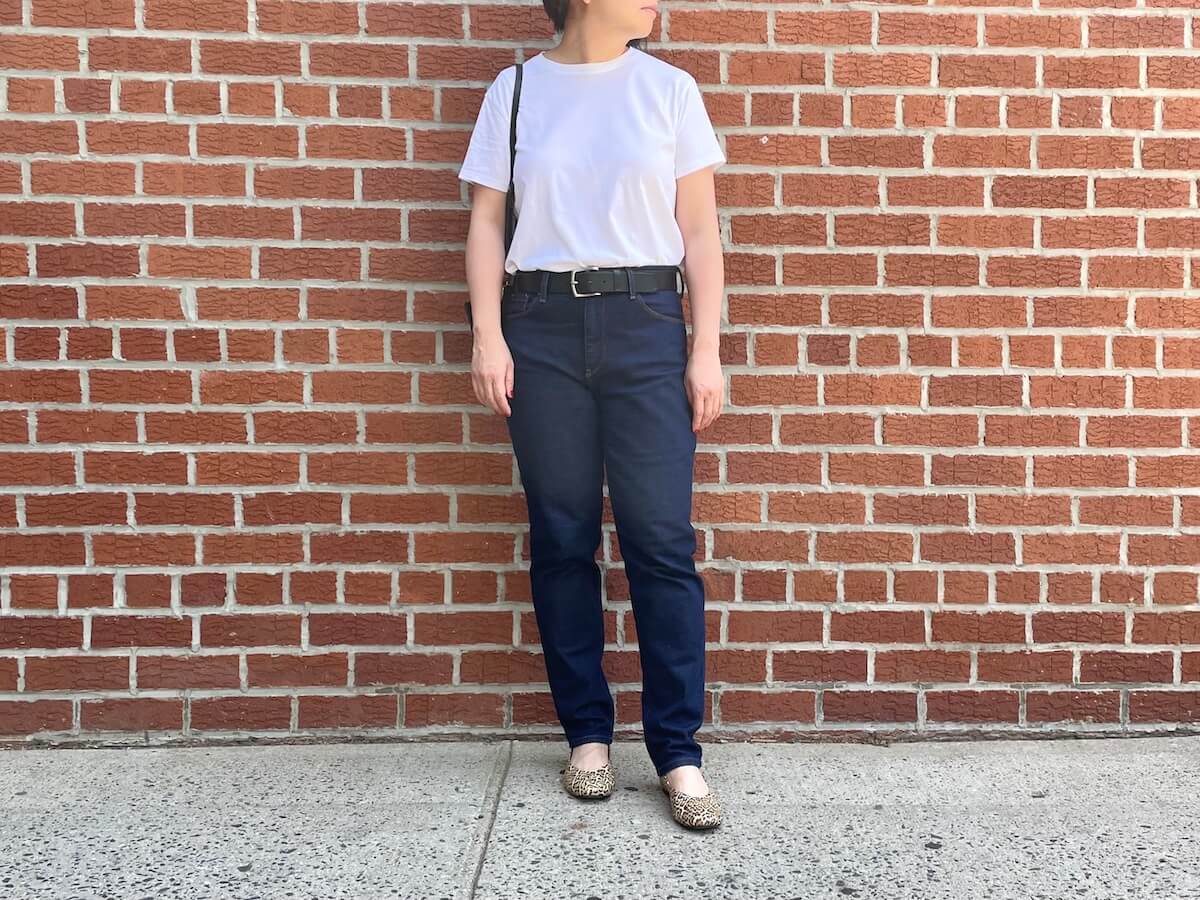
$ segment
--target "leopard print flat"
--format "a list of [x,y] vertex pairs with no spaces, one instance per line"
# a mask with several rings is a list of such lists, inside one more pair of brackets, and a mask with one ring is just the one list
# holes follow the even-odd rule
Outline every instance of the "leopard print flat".
[[615,782],[615,774],[610,762],[598,769],[592,770],[581,769],[569,762],[562,772],[562,783],[568,794],[581,799],[602,799],[611,795]]
[[684,827],[700,830],[714,828],[722,823],[722,810],[719,798],[711,788],[707,794],[699,796],[688,794],[671,787],[665,774],[659,780],[662,789],[670,799],[672,816],[675,821]]

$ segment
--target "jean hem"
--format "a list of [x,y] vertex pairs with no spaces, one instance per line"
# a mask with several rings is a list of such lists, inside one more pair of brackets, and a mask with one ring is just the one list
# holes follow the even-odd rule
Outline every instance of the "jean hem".
[[598,742],[610,744],[614,741],[612,735],[606,734],[596,734],[594,735],[586,735],[567,739],[569,747],[572,748],[585,743]]
[[693,765],[700,767],[702,762],[701,757],[693,756],[688,756],[669,760],[665,763],[661,765],[655,764],[656,773],[660,776],[664,775],[673,769],[683,765]]

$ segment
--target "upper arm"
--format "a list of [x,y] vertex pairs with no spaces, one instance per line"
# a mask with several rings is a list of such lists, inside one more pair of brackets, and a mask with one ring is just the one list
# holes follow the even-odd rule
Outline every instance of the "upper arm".
[[703,102],[701,93],[695,79],[689,74],[684,81],[677,118],[675,166],[676,182],[676,219],[681,231],[685,236],[702,228],[713,227],[716,220],[716,205],[714,175],[716,169],[726,160]]
[[680,180],[702,168],[719,167],[726,159],[714,130],[697,83],[690,74],[685,73],[676,118],[675,163],[675,177]]
[[480,111],[473,129],[466,154],[458,173],[459,179],[481,185],[507,194],[510,179],[510,157],[509,138],[511,107],[511,82],[507,76],[508,70],[504,71],[494,79],[485,92]]
[[701,229],[714,226],[717,221],[717,209],[714,171],[711,166],[703,166],[677,180],[675,211],[675,217],[681,233],[686,236]]

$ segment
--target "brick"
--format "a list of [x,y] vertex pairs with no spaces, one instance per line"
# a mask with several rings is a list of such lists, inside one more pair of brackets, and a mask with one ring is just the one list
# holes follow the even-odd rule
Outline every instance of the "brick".
[[199,153],[203,156],[234,157],[232,156],[294,158],[298,156],[299,138],[297,128],[285,126],[233,124],[202,124],[197,127]]
[[133,28],[135,24],[134,9],[134,0],[32,0],[31,21],[34,26],[64,29],[71,28],[88,29]]
[[302,525],[313,524],[336,524],[342,521],[342,500],[339,494],[305,491],[293,493],[259,492],[243,500],[244,517],[247,524],[252,526],[292,524]]
[[200,71],[205,73],[270,76],[300,75],[300,45],[265,41],[227,41],[201,40],[200,45]]
[[241,406],[256,403],[300,403],[304,398],[304,379],[299,372],[201,372],[200,377],[200,402],[206,404],[237,403]]
[[191,401],[192,381],[191,374],[185,371],[151,370],[135,372],[134,371],[94,371],[91,376],[91,397],[94,402],[107,403],[185,403]]
[[299,459],[297,455],[285,453],[200,453],[196,459],[197,484],[232,484],[241,485],[294,484],[299,480]]
[[145,430],[147,443],[178,443],[193,444],[222,443],[245,443],[247,435],[245,415],[234,413],[192,412],[150,412],[145,415]]
[[5,284],[0,286],[0,319],[76,319],[79,315],[79,304],[78,293],[75,288],[62,286]]
[[408,158],[406,130],[398,128],[361,126],[318,125],[309,128],[307,133],[306,154],[309,159],[391,160]]
[[218,115],[221,111],[221,98],[220,85],[215,82],[201,82],[175,81],[172,85],[172,106],[175,113],[186,115]]
[[59,162],[34,160],[31,164],[33,194],[64,194],[86,196],[112,195],[121,196],[134,193],[135,166],[130,163]]
[[200,317],[204,319],[221,320],[263,320],[296,319],[299,313],[299,292],[294,289],[237,288],[197,288],[197,304]]
[[89,66],[94,71],[175,72],[190,72],[192,67],[191,49],[190,42],[185,40],[132,37],[103,36],[89,39]]
[[44,444],[104,443],[109,444],[136,442],[138,430],[137,415],[132,413],[119,413],[104,409],[42,409],[37,412],[37,443]]
[[283,111],[286,116],[301,117],[328,117],[331,113],[331,89],[328,85],[318,84],[291,84],[283,84]]
[[357,34],[359,30],[358,8],[351,4],[323,2],[304,2],[300,0],[261,0],[257,5],[259,31],[266,33],[295,34]]
[[138,247],[131,245],[93,244],[39,245],[36,249],[36,258],[39,276],[50,278],[89,277],[117,277],[138,275],[140,268]]
[[113,203],[109,204],[87,204],[84,208],[84,233],[90,237],[160,236],[181,237],[186,236],[186,213],[183,206],[172,204]]
[[354,173],[353,169],[309,167],[257,167],[254,174],[254,192],[256,196],[269,199],[352,199],[354,195]]
[[79,130],[74,122],[29,121],[25,122],[8,121],[0,123],[0,153],[25,155],[36,154],[77,154],[80,149]]
[[400,233],[402,225],[399,210],[371,209],[329,208],[306,206],[301,210],[301,238],[305,240],[326,240],[372,242],[389,240]]
[[229,85],[228,94],[228,110],[231,115],[242,116],[271,117],[275,115],[277,103],[276,86],[272,84],[260,83],[234,83]]
[[33,495],[26,497],[26,520],[31,527],[122,525],[127,523],[127,500],[123,493],[92,493]]
[[80,69],[79,41],[73,37],[61,37],[27,34],[0,34],[0,70],[41,70],[50,69],[74,72]]
[[20,78],[14,77],[8,79],[8,105],[10,111],[18,113],[53,113],[56,107],[55,86],[53,79],[37,77]]
[[76,479],[74,472],[74,459],[71,454],[36,454],[36,452],[1,452],[0,457],[0,485],[72,485]]
[[358,248],[339,248],[333,249],[311,248],[284,248],[264,247],[260,253],[260,274],[265,279],[291,281],[308,279],[342,281],[358,279],[362,267],[361,256],[362,251]]
[[81,113],[109,113],[112,109],[112,81],[107,79],[63,79],[64,101],[68,110]]
[[179,289],[136,285],[120,286],[89,285],[85,290],[85,302],[88,318],[94,320],[174,320],[182,318],[181,299]]
[[185,484],[187,480],[187,460],[183,453],[145,453],[125,451],[97,452],[84,453],[84,479],[91,484]]
[[0,193],[9,194],[23,193],[21,167],[15,162],[0,163]]
[[184,125],[155,122],[129,121],[88,122],[86,126],[86,140],[89,151],[96,154],[129,155],[137,156],[162,154],[182,156],[188,154],[188,127]]
[[146,162],[144,166],[143,189],[148,195],[157,196],[202,197],[236,197],[244,195],[246,182],[245,167],[237,164],[221,165],[202,165]]
[[78,403],[81,398],[79,374],[78,370],[31,369],[0,371],[0,402],[11,403]]
[[242,279],[250,277],[250,248],[194,245],[189,246],[152,246],[149,250],[149,275],[158,278],[217,279]]
[[59,567],[66,565],[81,565],[85,562],[83,535],[78,533],[16,534],[0,532],[0,558],[6,567],[16,566]]
[[369,44],[363,43],[322,43],[310,44],[310,73],[315,76],[393,78],[408,78],[408,48],[403,45]]
[[[437,6],[419,9],[420,25],[416,22],[417,9],[411,6],[372,3],[366,6],[367,32],[373,36],[389,35],[411,36],[415,29],[428,29],[427,33],[436,34],[448,38],[463,38],[461,18],[452,7]],[[507,17],[500,17],[497,24],[509,21]],[[478,27],[482,24],[476,17],[474,27]]]
[[247,0],[207,0],[203,3],[196,3],[189,0],[144,0],[145,7],[144,16],[146,28],[176,31],[213,32],[245,32],[248,26]]
[[231,205],[211,206],[196,205],[193,210],[195,236],[206,238],[231,238],[291,240],[295,235],[292,210],[287,208],[235,206]]
[[167,108],[166,83],[159,81],[141,81],[121,78],[119,104],[121,111],[126,112],[149,114],[164,114]]
[[244,534],[240,535],[216,534],[205,536],[203,546],[205,563],[225,566],[229,565],[294,564],[302,562],[304,558],[303,540],[300,534]]

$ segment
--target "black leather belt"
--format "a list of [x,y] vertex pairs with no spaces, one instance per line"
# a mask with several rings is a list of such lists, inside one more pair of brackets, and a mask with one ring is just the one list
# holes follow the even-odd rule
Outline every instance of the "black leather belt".
[[633,274],[635,292],[652,292],[658,290],[674,289],[682,292],[685,283],[680,266],[643,265],[627,267],[591,267],[567,271],[521,270],[512,273],[511,283],[516,291],[541,291],[543,279],[547,277],[547,292],[569,293],[576,297],[583,297],[618,292],[628,293],[630,289],[628,274]]

